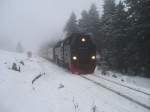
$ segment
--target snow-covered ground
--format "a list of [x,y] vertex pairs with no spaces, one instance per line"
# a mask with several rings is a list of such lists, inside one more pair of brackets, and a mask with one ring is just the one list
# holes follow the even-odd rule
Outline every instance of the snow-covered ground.
[[95,74],[105,79],[113,81],[121,84],[127,86],[138,89],[139,90],[147,92],[150,94],[150,78],[146,78],[137,76],[130,76],[124,75],[117,73],[109,71],[108,70],[106,75],[104,75],[102,74],[102,70],[97,68],[96,67]]
[[[108,90],[96,85],[93,83],[84,79],[77,75],[73,75],[66,70],[57,66],[54,64],[37,56],[33,56],[32,58],[28,58],[25,54],[12,53],[4,51],[0,51],[0,112],[149,112],[149,110],[122,97]],[[11,69],[12,65],[15,62],[18,68],[20,65],[20,71],[15,71]]]

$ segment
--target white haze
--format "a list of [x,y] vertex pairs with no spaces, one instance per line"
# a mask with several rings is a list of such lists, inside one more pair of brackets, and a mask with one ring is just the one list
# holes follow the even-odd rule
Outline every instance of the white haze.
[[92,3],[95,3],[97,6],[99,11],[102,12],[102,0],[0,0],[0,41],[5,40],[5,39],[9,40],[8,45],[13,44],[15,44],[20,41],[27,50],[37,50],[39,46],[42,42],[48,41],[52,41],[61,38],[63,28],[70,15],[73,10],[79,18],[82,10],[88,10]]

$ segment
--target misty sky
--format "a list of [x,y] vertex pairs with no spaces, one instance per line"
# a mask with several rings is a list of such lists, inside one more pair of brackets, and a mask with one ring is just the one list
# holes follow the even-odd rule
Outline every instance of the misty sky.
[[72,11],[74,11],[79,18],[79,16],[82,10],[86,9],[87,10],[88,10],[91,4],[94,3],[97,5],[99,11],[103,10],[102,9],[102,0],[0,0],[0,39],[6,39],[14,43],[21,41],[26,49],[37,49],[39,45],[43,42],[48,40],[52,40],[57,38],[61,38],[62,32],[62,30]]

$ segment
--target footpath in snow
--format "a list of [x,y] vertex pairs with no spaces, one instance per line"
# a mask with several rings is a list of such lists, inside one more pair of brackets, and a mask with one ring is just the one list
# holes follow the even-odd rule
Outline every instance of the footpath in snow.
[[[57,66],[50,62],[39,57],[35,56],[28,58],[25,54],[9,53],[11,52],[0,51],[0,112],[149,112],[150,110],[144,108],[108,90],[96,85],[95,84],[84,79],[77,75],[73,75],[66,70]],[[15,71],[11,69],[12,65],[14,62],[20,67],[20,71]]]

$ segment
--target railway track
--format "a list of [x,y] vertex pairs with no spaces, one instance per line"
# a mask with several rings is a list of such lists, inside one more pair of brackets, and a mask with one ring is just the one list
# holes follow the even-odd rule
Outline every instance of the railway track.
[[142,93],[146,95],[150,96],[150,93],[145,92],[138,89],[127,86],[117,82],[104,78],[100,76],[94,74],[94,76],[105,80],[118,85],[124,87],[125,87],[132,90]]
[[[138,105],[143,107],[149,110],[150,110],[150,96],[149,94],[139,90],[126,86],[123,85],[118,83],[114,83],[113,81],[109,80],[107,80],[98,76],[94,75],[90,76],[80,76],[83,78],[97,85],[98,86],[99,86],[108,90],[128,100],[132,102],[137,104]],[[119,86],[122,88],[126,88],[127,91],[127,89],[132,93],[132,92],[134,93],[138,93],[137,96],[140,97],[140,96],[143,97],[143,95],[147,97],[145,98],[149,98],[147,99],[146,99],[148,103],[145,103],[144,100],[142,101],[139,100],[127,94],[126,94],[123,92],[119,90],[117,90],[118,85]],[[102,83],[103,82],[98,81],[99,79],[107,81],[110,83],[116,84],[117,86],[115,89],[112,87]],[[132,94],[134,95],[135,95],[137,94]],[[92,77],[94,78],[91,78]]]

